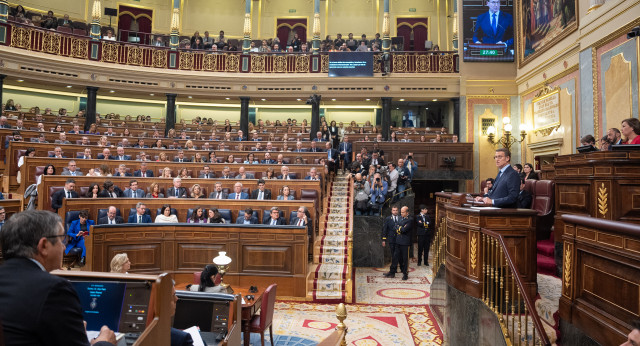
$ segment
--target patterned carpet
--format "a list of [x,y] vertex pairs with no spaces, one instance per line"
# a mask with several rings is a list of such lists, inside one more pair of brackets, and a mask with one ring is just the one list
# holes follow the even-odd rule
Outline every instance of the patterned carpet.
[[[418,267],[412,263],[408,281],[402,281],[399,277],[392,279],[382,278],[385,268],[356,268],[356,304],[347,304],[347,318],[344,323],[348,326],[347,345],[372,345],[376,346],[397,345],[441,345],[443,341],[442,331],[438,325],[428,304],[432,271],[424,267]],[[279,300],[275,305],[274,323],[275,345],[315,345],[330,334],[339,322],[335,316],[336,304],[324,304]],[[251,345],[260,345],[259,335],[252,334]],[[267,344],[271,345],[269,337]]]

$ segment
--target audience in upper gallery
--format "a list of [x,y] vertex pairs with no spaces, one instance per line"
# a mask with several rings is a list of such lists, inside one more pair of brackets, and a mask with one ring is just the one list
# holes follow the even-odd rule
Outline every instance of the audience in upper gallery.
[[595,147],[596,141],[593,135],[584,135],[580,140],[581,146],[588,146],[590,145]]
[[620,130],[622,134],[626,140],[623,144],[640,144],[640,121],[636,118],[629,118],[622,121]]
[[115,35],[114,37],[113,34],[113,30],[109,29],[108,30],[106,35],[101,38],[104,40],[115,41],[116,39]]
[[114,273],[118,273],[127,274],[131,267],[131,263],[126,253],[119,253],[121,254],[116,254],[112,259],[110,263],[110,272]]

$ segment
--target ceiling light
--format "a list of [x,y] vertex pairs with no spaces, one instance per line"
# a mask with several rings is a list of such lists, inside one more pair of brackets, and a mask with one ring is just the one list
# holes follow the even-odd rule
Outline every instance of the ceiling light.
[[72,88],[72,86],[71,85],[67,85],[66,88]]
[[298,97],[297,101],[301,101],[300,97],[299,99]]
[[112,93],[115,93],[115,90],[111,90],[108,92]]
[[265,101],[267,100],[263,98],[263,99],[260,100]]
[[194,97],[190,95],[189,94],[188,98],[191,99]]
[[25,80],[22,79],[18,79],[17,82],[22,82]]
[[437,102],[438,100],[439,99],[434,99],[431,101]]
[[155,96],[155,94],[153,93],[148,94],[151,96]]
[[366,101],[370,101],[372,99],[367,98]]
[[231,99],[228,97],[224,99],[229,100]]
[[427,107],[424,109],[428,110],[430,108]]
[[401,108],[397,107],[396,110],[399,110]]
[[335,97],[333,100],[332,98],[332,101],[336,101]]
[[400,103],[401,102],[405,101],[405,99],[399,99]]

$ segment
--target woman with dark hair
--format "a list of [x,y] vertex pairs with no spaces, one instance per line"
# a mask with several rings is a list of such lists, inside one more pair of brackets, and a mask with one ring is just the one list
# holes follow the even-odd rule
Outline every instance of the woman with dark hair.
[[332,120],[328,129],[330,134],[330,137],[332,141],[332,147],[334,148],[338,148],[339,143],[340,139],[338,135],[338,129],[337,124],[335,120]]
[[399,141],[397,137],[397,135],[395,131],[394,131],[392,132],[391,132],[389,140],[391,142],[397,142]]
[[230,132],[232,131],[232,127],[230,123],[229,119],[225,119],[224,124],[224,132]]
[[179,222],[176,215],[175,214],[171,214],[171,206],[168,204],[166,204],[162,206],[161,211],[156,217],[155,221],[153,222],[158,223],[177,223]]
[[[24,158],[27,157],[35,157],[36,152],[35,148],[31,147],[30,147],[28,148],[27,148],[24,155],[20,157],[20,158],[18,161],[18,168],[20,168],[24,163]],[[18,173],[20,173],[19,171]]]
[[162,139],[157,139],[155,143],[155,144],[152,145],[152,148],[165,149],[167,149],[167,147],[163,144]]
[[262,178],[266,180],[269,179],[276,179],[275,172],[274,174],[274,169],[272,167],[268,167],[266,172],[266,176],[265,176]]
[[43,173],[39,176],[37,178],[37,183],[35,184],[39,185],[41,182],[43,174],[44,175],[56,175],[56,170],[54,166],[50,164],[46,166],[45,167]]
[[64,130],[61,124],[60,124],[56,125],[56,126],[53,132],[58,132],[56,133],[64,132]]
[[225,219],[223,218],[222,217],[217,208],[213,207],[212,207],[208,210],[208,214],[207,221],[209,223],[218,224],[222,223],[222,224],[226,223]]
[[198,292],[221,293],[226,293],[225,289],[221,286],[215,286],[216,277],[218,274],[218,269],[214,264],[206,265],[200,276],[200,285],[189,285],[188,288],[191,291]]
[[98,196],[100,192],[100,188],[99,184],[96,183],[92,183],[89,187],[89,188],[85,196],[85,197],[90,198],[98,198]]
[[621,132],[623,136],[627,139],[623,144],[640,144],[640,120],[633,118],[626,118],[621,123]]
[[208,162],[213,163],[218,163],[218,162],[215,151],[210,151],[208,155]]
[[233,154],[229,154],[226,159],[225,163],[228,163],[235,164],[236,162],[234,158],[234,155]]
[[525,163],[523,167],[522,178],[525,180],[539,180],[539,178],[537,174],[534,169],[533,165],[529,163]]
[[65,251],[65,255],[74,255],[80,257],[80,261],[81,265],[84,265],[86,253],[86,248],[84,242],[84,237],[89,234],[90,226],[94,225],[94,221],[88,219],[89,215],[88,210],[82,210],[79,214],[79,219],[72,221],[67,232],[68,242]]
[[[9,99],[5,105],[5,111],[15,111],[16,109],[13,99]],[[18,7],[22,8],[21,4],[20,6],[19,4]]]
[[249,153],[247,156],[245,162],[244,160],[244,164],[259,164],[259,161],[257,160],[255,160],[255,156],[254,153]]
[[207,223],[207,219],[205,215],[205,211],[203,207],[196,207],[193,212],[191,217],[187,220],[187,223]]
[[520,164],[514,164],[513,167],[516,171],[518,174],[522,175],[523,173],[523,166]]
[[323,125],[321,129],[323,142],[324,141],[332,141],[331,134],[327,125]]

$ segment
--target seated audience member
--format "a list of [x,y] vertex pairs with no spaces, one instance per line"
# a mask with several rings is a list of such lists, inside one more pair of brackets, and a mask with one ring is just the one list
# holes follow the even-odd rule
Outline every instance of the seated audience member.
[[459,142],[459,138],[458,135],[454,134],[452,136],[451,142],[453,143],[457,143]]
[[528,163],[526,163],[523,167],[522,177],[526,180],[539,180],[538,174],[535,171],[532,164]]
[[218,274],[218,270],[216,265],[210,264],[206,265],[200,276],[200,285],[189,285],[189,291],[199,292],[220,293],[226,293],[226,290],[221,286],[215,286],[215,279]]
[[102,152],[103,153],[101,153],[97,155],[97,159],[102,159],[106,160],[110,159],[111,155],[110,154],[110,149],[106,148],[104,148]]
[[294,175],[293,177],[289,172],[289,167],[287,166],[282,166],[281,169],[281,175],[279,175],[277,179],[282,180],[289,180],[294,179]]
[[146,214],[146,205],[142,202],[138,202],[136,205],[136,213],[130,215],[128,219],[128,223],[139,223],[137,224],[146,223],[152,223],[152,221],[150,215]]
[[190,218],[188,218],[187,223],[207,223],[207,217],[206,217],[204,208],[200,207],[196,207],[192,214]]
[[77,168],[75,160],[70,160],[72,161],[69,161],[68,165],[63,171],[60,175],[77,176],[81,176],[84,174],[78,169]]
[[138,188],[138,181],[134,179],[130,181],[129,189],[128,187],[123,193],[123,197],[128,198],[144,198],[145,194],[143,190]]
[[114,273],[118,273],[127,274],[129,269],[130,271],[131,263],[126,253],[119,253],[121,254],[116,254],[112,259],[110,265],[110,272]]
[[87,198],[98,198],[100,193],[100,188],[99,184],[95,183],[92,183],[89,187],[85,196]]
[[271,158],[271,156],[270,152],[266,152],[264,155],[264,160],[261,161],[262,164],[275,164],[276,162],[275,160]]
[[162,206],[161,211],[156,217],[155,221],[153,222],[158,223],[179,223],[179,222],[176,215],[172,214],[171,213],[171,206],[167,204],[166,204]]
[[67,158],[63,154],[61,147],[55,147],[54,149],[54,153],[50,155],[49,156],[49,157],[54,158]]
[[122,191],[122,190],[111,181],[109,180],[108,180],[103,183],[103,188],[101,192],[99,193],[98,197],[107,198],[117,198],[122,197],[123,192]]
[[78,159],[92,159],[92,153],[90,148],[85,148],[84,151],[84,153],[77,156]]
[[101,38],[104,40],[115,41],[116,39],[114,35],[113,37],[113,32],[110,28],[108,31],[107,29],[107,34]]
[[611,143],[607,135],[604,135],[600,140],[600,151],[606,151],[610,150]]
[[520,191],[517,200],[517,208],[531,209],[532,200],[532,196],[527,190],[523,189],[525,188],[525,179],[521,177]]
[[160,188],[158,184],[156,182],[152,182],[148,187],[148,191],[145,197],[148,198],[164,198],[164,194],[160,192]]
[[259,161],[254,159],[256,158],[255,157],[253,153],[249,153],[246,158],[244,162],[242,163],[247,164],[259,164]]
[[173,187],[169,188],[167,192],[166,197],[171,198],[187,198],[187,192],[186,188],[182,187],[181,184],[182,179],[179,177],[177,177],[173,179]]
[[251,195],[251,199],[262,200],[270,200],[271,198],[271,190],[267,189],[265,189],[266,184],[265,180],[261,179],[259,179],[257,185],[258,185],[258,189],[252,191]]
[[303,226],[307,227],[308,234],[310,235],[312,229],[311,228],[311,221],[309,213],[306,207],[302,206],[298,208],[296,216],[297,217],[293,217],[290,221],[290,225],[301,226]]
[[305,180],[320,180],[320,176],[317,173],[317,169],[314,167],[310,169],[309,175],[305,177]]
[[[5,224],[0,233],[0,240],[4,262],[0,267],[0,317],[3,327],[4,345],[89,345],[82,317],[82,308],[77,294],[71,283],[65,278],[49,274],[53,270],[60,269],[67,238],[60,217],[48,211],[28,210],[14,215]],[[104,325],[93,345],[104,346],[116,344],[115,334]]]
[[620,130],[622,134],[626,139],[625,144],[640,144],[640,120],[633,118],[629,118],[622,121]]
[[234,184],[234,192],[228,195],[228,199],[248,199],[249,197],[247,193],[242,191],[243,186],[242,183],[238,182]]
[[73,256],[77,256],[82,266],[85,263],[86,251],[84,237],[89,234],[90,227],[96,222],[88,219],[89,215],[88,210],[82,210],[79,214],[79,219],[72,221],[67,232],[68,242],[65,251],[65,255]]
[[131,156],[129,155],[125,155],[124,147],[122,146],[120,146],[116,148],[117,152],[117,155],[113,156],[110,157],[111,160],[131,160]]
[[117,171],[114,175],[114,176],[121,177],[131,177],[132,175],[131,173],[127,172],[127,168],[125,164],[120,164],[118,167]]
[[521,175],[522,175],[523,171],[523,166],[520,164],[515,164],[513,165],[514,171],[515,169],[517,173]]
[[226,223],[226,221],[222,216],[218,210],[218,209],[213,207],[208,210],[207,215],[206,223],[217,224],[222,224]]
[[51,207],[57,212],[62,206],[62,202],[64,198],[78,198],[79,196],[75,190],[75,179],[66,179],[65,185],[63,189],[56,192],[51,196]]
[[66,134],[63,132],[62,131],[59,135],[59,139],[56,139],[54,142],[57,144],[72,144],[66,138]]
[[154,177],[154,173],[153,172],[151,169],[147,169],[147,163],[145,162],[141,162],[140,165],[140,169],[136,170],[133,175],[135,177]]
[[590,145],[595,147],[596,141],[593,135],[584,135],[580,140],[581,146],[586,146]]
[[103,217],[98,220],[98,224],[100,225],[107,224],[120,224],[124,223],[124,221],[122,217],[117,215],[117,210],[115,206],[110,206],[107,212],[107,216]]
[[270,211],[270,218],[267,219],[264,224],[273,226],[278,225],[286,225],[286,220],[282,217],[280,217],[279,208],[277,207],[272,207]]
[[290,194],[290,188],[286,185],[282,187],[281,194],[277,196],[277,200],[293,200],[294,198],[294,196]]
[[607,135],[608,141],[611,145],[618,145],[622,144],[621,132],[619,129],[615,128],[611,128],[607,131]]
[[189,197],[192,198],[205,198],[205,196],[203,192],[202,193],[202,188],[199,184],[195,184],[191,187]]
[[172,171],[169,167],[164,167],[161,176],[161,178],[172,178]]
[[262,178],[262,179],[267,180],[272,179],[276,179],[276,176],[273,167],[268,167],[265,174]]
[[209,179],[214,178],[215,178],[215,174],[211,171],[209,166],[207,165],[206,164],[203,168],[203,173],[199,174],[199,178]]
[[255,179],[255,178],[254,174],[250,173],[246,173],[245,168],[246,167],[242,166],[238,169],[238,173],[235,178],[236,179]]
[[191,177],[189,174],[188,170],[186,167],[182,167],[184,168],[179,169],[177,176],[178,177],[182,179],[190,179]]
[[179,151],[178,149],[178,155],[172,160],[175,162],[180,162],[178,163],[187,162],[191,162],[191,159],[186,157],[185,158],[184,152],[181,148]]
[[492,188],[495,181],[494,178],[487,178],[485,183],[485,187],[483,191],[482,190],[483,194],[488,194],[488,193]]
[[227,166],[225,166],[222,171],[222,174],[220,178],[225,179],[233,179],[233,176],[231,175],[230,168]]
[[214,187],[214,191],[213,191],[209,194],[209,198],[212,199],[228,199],[228,193],[224,192],[222,189],[222,184],[218,182],[216,182]]
[[244,215],[240,217],[237,218],[236,223],[237,224],[258,224],[258,220],[256,216],[253,216],[253,209],[251,208],[246,208],[244,211]]

